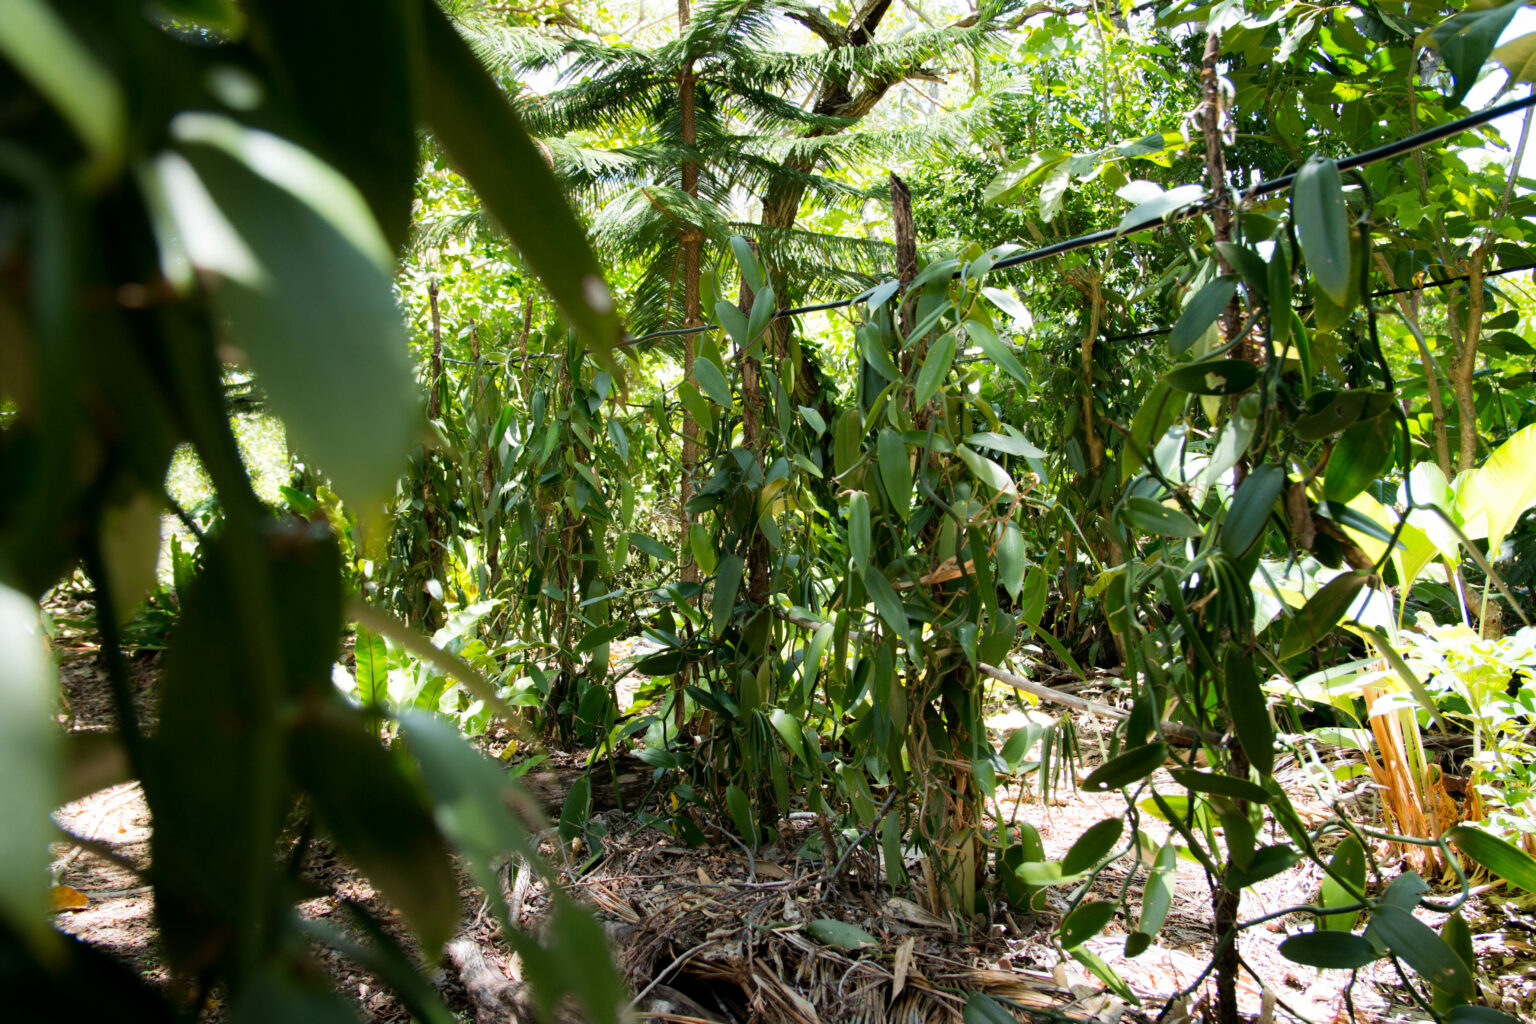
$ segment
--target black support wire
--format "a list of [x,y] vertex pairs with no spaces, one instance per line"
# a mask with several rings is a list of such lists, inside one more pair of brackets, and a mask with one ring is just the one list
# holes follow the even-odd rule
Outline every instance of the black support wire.
[[[1536,105],[1536,89],[1531,94],[1337,161],[1339,171],[1354,170],[1383,160],[1402,155]],[[1102,229],[998,260],[990,269],[997,270],[1009,269],[1189,219],[1205,211],[1211,200],[1203,197],[1158,216],[1126,228]],[[864,300],[873,289],[868,289],[852,297],[829,302],[777,310],[771,319],[775,320],[848,307]],[[1292,173],[1238,191],[1239,202],[1280,192],[1294,185],[1296,174]],[[629,346],[664,337],[698,334],[720,329],[715,323],[652,332],[620,342],[620,346]],[[1158,329],[1104,340],[1128,340],[1154,336],[1170,329]],[[1467,279],[1463,276],[1426,282],[1425,287],[1439,287]],[[1417,285],[1372,294],[1378,297],[1416,290]],[[1532,268],[1528,266],[1494,271],[1483,276],[1492,276]]]

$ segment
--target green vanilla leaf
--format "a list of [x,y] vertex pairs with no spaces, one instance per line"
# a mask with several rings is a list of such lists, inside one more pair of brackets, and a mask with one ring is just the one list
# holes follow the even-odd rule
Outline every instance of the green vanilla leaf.
[[1353,970],[1363,967],[1379,958],[1371,943],[1359,935],[1334,931],[1318,931],[1293,935],[1279,944],[1278,953],[1292,962],[1320,969]]
[[441,143],[599,361],[617,377],[620,371],[612,353],[621,333],[616,305],[586,238],[587,233],[566,202],[561,185],[499,85],[436,2],[419,0],[421,70],[418,103],[436,139]]
[[1076,875],[1090,870],[1106,857],[1119,841],[1124,831],[1124,820],[1120,818],[1109,818],[1090,826],[1075,842],[1061,861],[1061,872],[1067,876]]
[[[1343,883],[1334,878],[1339,875],[1359,892],[1364,892],[1366,869],[1364,850],[1358,838],[1350,834],[1340,843],[1329,863],[1330,874],[1324,876],[1321,886],[1319,902],[1324,909],[1334,909],[1360,902]],[[1341,913],[1319,918],[1320,927],[1328,930],[1348,932],[1352,931],[1360,916],[1358,912],[1353,914]]]
[[1180,510],[1144,496],[1131,496],[1126,502],[1122,514],[1128,523],[1145,533],[1177,539],[1198,539],[1204,535],[1204,530]]
[[848,531],[850,554],[853,566],[861,576],[869,570],[872,539],[871,526],[871,519],[867,495],[861,491],[856,491],[850,496],[848,512]]
[[1202,336],[1234,296],[1239,279],[1231,275],[1221,275],[1211,280],[1192,297],[1176,322],[1169,336],[1171,351],[1176,355],[1182,354]]
[[1448,831],[1445,838],[1460,851],[1501,879],[1528,892],[1536,893],[1536,859],[1504,840],[1471,825],[1461,824]]
[[1104,900],[1089,900],[1080,904],[1063,919],[1058,930],[1058,937],[1064,949],[1071,950],[1101,932],[1113,918],[1118,907],[1117,903]]
[[1103,792],[1131,785],[1147,777],[1160,767],[1167,757],[1167,746],[1160,741],[1127,751],[1098,767],[1083,781],[1082,788],[1092,792]]
[[896,431],[886,428],[880,431],[877,440],[877,453],[881,483],[893,508],[903,521],[909,520],[911,513],[913,481],[910,463],[904,440]]
[[1220,539],[1222,551],[1234,559],[1242,557],[1258,538],[1285,486],[1286,474],[1283,467],[1267,463],[1251,471],[1238,488],[1222,521]]
[[1423,34],[1418,42],[1436,48],[1452,75],[1454,85],[1448,98],[1449,105],[1460,104],[1476,81],[1503,31],[1523,5],[1518,0],[1500,5],[1466,10],[1452,16]]
[[1417,919],[1408,911],[1396,906],[1384,905],[1376,909],[1367,932],[1376,934],[1386,947],[1436,988],[1464,997],[1473,994],[1473,978],[1467,966],[1443,938]]
[[[1267,702],[1251,656],[1234,646],[1229,647],[1224,658],[1224,686],[1228,712],[1238,739],[1251,765],[1266,779],[1273,773],[1275,734]],[[1261,802],[1269,802],[1266,797],[1246,797]]]
[[1313,157],[1298,171],[1292,190],[1292,216],[1306,264],[1324,294],[1338,306],[1345,305],[1350,285],[1350,264],[1348,212],[1336,163],[1331,160]]
[[1306,603],[1286,624],[1281,637],[1278,655],[1283,662],[1313,648],[1327,636],[1342,619],[1370,577],[1364,572],[1346,572],[1335,578],[1309,598]]

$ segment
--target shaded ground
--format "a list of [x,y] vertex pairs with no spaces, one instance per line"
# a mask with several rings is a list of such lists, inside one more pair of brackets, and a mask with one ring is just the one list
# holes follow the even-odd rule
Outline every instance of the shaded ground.
[[[1120,973],[1143,1002],[1144,1011],[1127,1006],[1074,961],[1065,961],[1048,939],[1066,904],[1066,889],[1050,890],[1039,914],[1004,913],[960,931],[881,885],[877,860],[856,853],[832,882],[824,864],[797,857],[817,829],[810,815],[793,816],[774,843],[753,853],[722,831],[709,846],[688,850],[621,811],[595,817],[594,846],[575,851],[547,842],[543,850],[568,888],[599,915],[646,1018],[685,1021],[957,1021],[967,992],[982,991],[1020,1007],[1109,1022],[1151,1019],[1169,997],[1195,984],[1208,961],[1210,894],[1200,867],[1181,861],[1174,904],[1157,944],[1134,960],[1123,955],[1127,921],[1117,920],[1087,945]],[[54,869],[60,902],[80,905],[59,912],[57,925],[125,961],[153,982],[170,985],[155,947],[152,894],[136,874],[72,843],[56,845]],[[1250,1015],[1321,1022],[1350,1020],[1344,972],[1318,972],[1281,959],[1275,947],[1302,922],[1280,919],[1243,932],[1241,1008]],[[1532,1007],[1536,978],[1536,917],[1497,888],[1477,891],[1467,915],[1476,936],[1480,979],[1490,1003],[1518,1016]],[[150,821],[136,784],[109,787],[61,809],[55,817],[70,832],[105,845],[141,869],[147,862]],[[84,607],[57,599],[49,611],[66,626],[57,636],[66,729],[91,732],[111,727],[111,704],[94,647],[68,624]],[[1000,803],[1040,829],[1048,857],[1058,858],[1089,825],[1126,812],[1118,794],[1058,793],[1049,805],[1036,800],[1026,782],[1000,788]],[[369,884],[319,843],[307,866],[307,877],[325,894],[300,905],[302,914],[350,931],[343,900],[353,900],[390,919]],[[315,958],[368,1021],[405,1022],[410,1016],[372,974],[323,948]],[[1352,994],[1356,1020],[1420,1019],[1389,967],[1379,964],[1362,971]],[[1304,864],[1245,892],[1242,916],[1249,919],[1316,896],[1321,872]],[[493,972],[516,978],[516,967],[482,911],[482,897],[464,882],[465,930]],[[511,902],[523,925],[536,932],[548,899],[542,883],[512,865],[503,874]],[[152,723],[155,657],[134,659],[135,700]],[[856,926],[875,944],[845,949],[826,941],[825,919]],[[1145,877],[1109,869],[1099,877],[1096,894],[1113,899],[1126,883],[1138,898]],[[448,1005],[468,1021],[473,1009],[452,970],[436,976]],[[1001,706],[991,720],[999,741],[1024,721],[1022,711]],[[1199,987],[1165,1021],[1199,1014],[1209,989]],[[1084,753],[1096,748],[1093,720],[1077,720]],[[1298,794],[1298,808],[1321,819],[1328,809]],[[221,1018],[218,992],[208,994],[208,1020]],[[1441,918],[1420,910],[1420,918],[1437,927]],[[1157,823],[1142,819],[1145,830],[1159,836]]]

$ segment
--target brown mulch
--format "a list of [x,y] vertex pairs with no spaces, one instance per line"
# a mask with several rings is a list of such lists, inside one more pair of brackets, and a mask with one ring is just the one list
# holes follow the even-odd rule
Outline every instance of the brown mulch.
[[[1142,1003],[1129,1006],[1050,944],[1049,936],[1066,905],[1067,889],[1052,890],[1038,915],[998,911],[993,919],[960,924],[925,911],[914,892],[893,892],[881,883],[876,860],[853,855],[835,881],[818,855],[803,853],[819,826],[805,814],[780,823],[777,840],[754,852],[707,824],[711,844],[694,850],[635,822],[632,807],[594,816],[589,848],[571,849],[546,832],[543,853],[564,885],[602,920],[642,1019],[727,1022],[958,1021],[969,992],[983,992],[1028,1014],[1128,1024],[1153,1019],[1168,999],[1197,982],[1211,946],[1209,891],[1201,868],[1181,860],[1173,909],[1153,948],[1132,960],[1122,946],[1134,923],[1118,919],[1087,945],[1125,979]],[[71,842],[55,846],[55,882],[81,894],[80,907],[59,912],[57,925],[121,959],[157,985],[174,986],[156,950],[152,895],[139,875]],[[1275,950],[1302,922],[1282,918],[1244,932],[1239,946],[1247,966],[1239,997],[1245,1014],[1311,1021],[1346,1021],[1345,972],[1321,972],[1291,964]],[[1486,888],[1469,905],[1484,991],[1516,1017],[1533,1005],[1536,923],[1529,903]],[[102,844],[141,869],[147,864],[151,821],[136,784],[109,787],[60,809],[55,818],[70,832]],[[1067,792],[1044,804],[1027,781],[1000,786],[998,807],[1040,828],[1048,857],[1060,857],[1087,826],[1126,813],[1119,796]],[[54,640],[61,670],[61,726],[83,732],[111,729],[113,716],[104,673],[87,631],[64,628]],[[410,950],[415,946],[365,879],[318,842],[306,865],[306,877],[323,894],[300,905],[300,913],[352,935],[345,899],[372,911]],[[312,956],[366,1021],[405,1024],[410,1015],[375,975],[329,949],[316,947]],[[478,890],[463,880],[464,939],[489,975],[517,979],[517,961],[497,939]],[[1320,880],[1318,869],[1305,863],[1244,893],[1243,916],[1248,919],[1314,897]],[[1351,993],[1358,1020],[1414,1018],[1390,968],[1373,964]],[[520,924],[537,933],[549,895],[534,873],[509,864],[503,876]],[[157,658],[152,652],[132,659],[135,702],[152,723]],[[468,1021],[476,1010],[456,968],[431,974],[449,1007]],[[1117,899],[1123,886],[1138,898],[1145,871],[1115,867],[1100,874],[1095,894]],[[826,919],[860,928],[874,944],[846,949],[826,940]],[[85,619],[90,610],[78,596],[50,604],[55,620]],[[1209,984],[1195,989],[1165,1021],[1199,1015]],[[1329,809],[1306,795],[1297,772],[1296,801],[1303,812],[1325,817]],[[1021,721],[1018,709],[991,718],[1001,738]],[[1096,748],[1093,722],[1078,720],[1082,748]],[[579,755],[552,757],[540,770],[577,764]],[[203,1019],[222,1018],[216,991]],[[1157,836],[1157,823],[1143,816],[1143,828]],[[1432,927],[1443,918],[1420,913]]]

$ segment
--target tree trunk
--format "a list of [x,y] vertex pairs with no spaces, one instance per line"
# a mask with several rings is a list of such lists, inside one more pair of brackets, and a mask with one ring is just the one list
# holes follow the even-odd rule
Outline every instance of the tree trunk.
[[[1216,64],[1220,51],[1220,31],[1209,31],[1203,56],[1201,74],[1202,91],[1201,124],[1206,143],[1208,176],[1212,200],[1213,246],[1231,239],[1231,196],[1225,178],[1222,96]],[[1241,891],[1228,884],[1237,871],[1229,853],[1221,875],[1212,892],[1213,919],[1212,930],[1216,945],[1216,1020],[1221,1024],[1240,1024],[1242,1019],[1237,1004],[1237,986],[1240,958],[1238,925]],[[1235,294],[1220,316],[1220,333],[1226,342],[1242,328]],[[1236,347],[1235,356],[1261,366],[1262,355],[1249,335]],[[1226,770],[1235,777],[1246,779],[1246,761],[1236,752]],[[1222,274],[1232,273],[1232,268],[1217,248],[1218,268]],[[1237,465],[1238,484],[1247,470],[1246,456]],[[1236,801],[1245,812],[1246,803]]]

